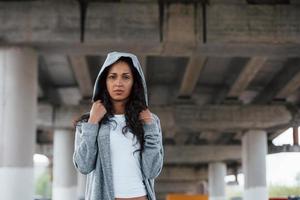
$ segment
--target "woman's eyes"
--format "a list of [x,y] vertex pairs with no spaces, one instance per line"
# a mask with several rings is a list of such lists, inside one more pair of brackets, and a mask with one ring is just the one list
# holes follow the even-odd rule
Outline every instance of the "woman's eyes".
[[[115,79],[117,77],[115,76],[108,76],[109,79]],[[128,76],[123,76],[122,78],[126,79],[130,79],[130,77]]]

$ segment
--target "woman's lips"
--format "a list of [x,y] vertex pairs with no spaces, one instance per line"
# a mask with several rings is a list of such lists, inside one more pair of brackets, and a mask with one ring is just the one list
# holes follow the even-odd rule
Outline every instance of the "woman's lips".
[[124,92],[123,90],[114,90],[115,93],[120,94]]

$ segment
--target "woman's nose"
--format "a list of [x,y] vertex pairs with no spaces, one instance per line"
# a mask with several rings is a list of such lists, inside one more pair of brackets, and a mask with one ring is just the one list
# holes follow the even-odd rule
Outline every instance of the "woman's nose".
[[122,80],[121,79],[117,79],[116,81],[116,85],[119,86],[123,85],[122,84]]

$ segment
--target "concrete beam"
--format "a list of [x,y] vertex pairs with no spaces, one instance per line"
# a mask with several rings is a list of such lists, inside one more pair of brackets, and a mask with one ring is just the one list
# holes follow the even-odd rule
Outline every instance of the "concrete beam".
[[195,20],[197,20],[194,13],[195,11],[194,6],[191,4],[173,3],[175,4],[171,4],[167,7],[166,8],[165,12],[168,17],[166,20],[165,34],[164,41],[170,42],[183,43],[190,43],[194,44],[196,41],[196,36],[195,34],[197,26],[195,26]]
[[183,77],[180,88],[178,96],[186,96],[190,97],[192,94],[199,78],[201,70],[203,69],[206,63],[207,59],[207,57],[194,56],[190,57],[190,58]]
[[79,105],[80,101],[82,98],[82,96],[80,92],[78,87],[61,87],[57,89],[58,94],[59,94],[61,101],[63,105],[75,105],[73,106]]
[[66,2],[62,1],[33,1],[11,2],[7,2],[0,1],[0,24],[3,24],[0,28],[0,41],[15,42],[56,42],[60,43],[79,42],[80,36],[80,13],[79,4],[74,1],[70,1]]
[[249,84],[254,78],[258,72],[263,66],[267,59],[264,57],[252,57],[248,62],[241,73],[238,78],[232,86],[228,94],[229,97],[240,97],[242,93],[247,87]]
[[203,139],[207,140],[208,143],[211,144],[217,141],[218,139],[221,135],[221,133],[220,132],[208,131],[203,131],[202,133],[201,131],[200,138]]
[[[81,98],[82,97],[78,97],[78,92],[77,95],[76,92],[76,88],[67,88],[76,86],[76,81],[74,76],[73,75],[68,58],[64,55],[52,54],[53,55],[44,56],[43,65],[43,74],[49,82],[47,82],[44,80],[40,80],[45,86],[45,91],[47,91],[47,97],[49,96],[51,103],[56,104],[70,104],[70,102],[74,102],[75,99]],[[68,98],[70,98],[70,93],[76,95],[74,100]],[[68,87],[65,89],[61,88],[59,92],[58,88],[63,86],[63,87]],[[61,92],[65,90],[68,92]],[[48,83],[48,88],[47,86]]]
[[[271,58],[288,58],[299,57],[300,51],[300,44],[267,44],[251,43],[245,44],[223,43],[214,44],[216,43],[197,44],[197,46],[193,46],[186,44],[169,43],[172,47],[169,49],[165,48],[165,43],[146,41],[141,41],[137,43],[130,43],[122,41],[104,41],[100,44],[94,43],[96,44],[81,43],[77,42],[64,44],[57,42],[14,42],[0,41],[0,46],[10,46],[31,47],[37,50],[42,55],[56,54],[75,55],[105,55],[110,51],[107,49],[117,49],[120,51],[127,51],[134,52],[139,55],[162,56],[190,56],[194,55],[198,56],[217,57],[252,57],[259,56]],[[176,48],[177,52],[171,51],[172,48]]]
[[198,169],[194,167],[174,166],[164,166],[162,170],[162,171],[157,179],[157,181],[161,182],[166,181],[195,181],[204,180],[208,178],[208,173],[207,168],[198,168]]
[[289,125],[289,127],[285,127],[281,128],[279,127],[275,130],[268,134],[268,140],[271,141],[280,135],[284,132],[288,130],[290,127]]
[[174,137],[178,132],[178,127],[175,120],[171,107],[164,109],[164,111],[160,112],[154,109],[153,109],[150,111],[154,113],[156,112],[159,116],[161,124],[162,129],[164,132],[164,137],[167,138],[174,138]]
[[300,152],[300,146],[298,145],[288,145],[276,146],[272,145],[270,146],[269,146],[268,150],[268,154],[271,154],[285,152]]
[[185,145],[185,144],[188,139],[189,135],[184,133],[185,132],[177,132],[174,136],[173,138],[175,142],[176,145]]
[[[203,164],[203,166],[188,166],[180,165],[182,166],[172,165],[164,165],[162,171],[159,176],[158,175],[157,181],[161,182],[180,181],[192,181],[207,180],[208,178],[208,169],[207,164]],[[233,165],[228,163],[227,168],[227,175],[233,175],[236,173],[241,171],[241,166],[238,164]]]
[[[0,22],[4,25],[0,27],[0,38],[5,41],[32,42],[61,42],[65,43],[72,42],[80,43],[80,12],[79,3],[71,1],[65,2],[41,1],[32,1],[28,2],[0,2],[0,11],[3,15],[0,16]],[[158,3],[133,3],[135,2],[108,3],[90,2],[87,8],[87,12],[85,28],[85,41],[92,43],[99,42],[107,40],[112,41],[120,40],[127,41],[147,40],[154,41],[159,41],[158,26]],[[109,10],[111,12],[105,12]]]
[[79,86],[81,95],[85,98],[85,97],[89,97],[91,96],[91,92],[93,89],[92,81],[91,78],[89,70],[87,61],[85,56],[69,56],[70,62],[71,62],[71,66],[75,75],[75,77]]
[[[102,42],[107,41],[114,42],[118,41],[122,41],[126,43],[132,43],[132,45],[137,45],[137,43],[142,42],[146,40],[150,42],[159,42],[159,10],[157,2],[150,3],[132,2],[104,2],[90,2],[88,5],[87,11],[85,33],[85,42],[94,44],[95,43],[102,44]],[[114,49],[120,49],[118,48],[109,48],[105,50]],[[127,49],[128,52],[132,49]]]
[[294,76],[296,74],[300,73],[300,58],[299,57],[295,58],[287,59],[285,63],[283,65],[281,69],[268,84],[264,88],[260,93],[253,101],[255,103],[263,104],[270,103],[276,96],[290,81]]
[[223,146],[219,145],[215,146],[209,145],[211,146],[191,146],[177,145],[175,146],[165,146],[164,150],[165,152],[165,159],[164,163],[167,165],[178,164],[195,164],[211,162],[220,161],[233,160],[237,160],[241,159],[241,146],[235,145],[237,146]]
[[299,72],[295,74],[289,81],[278,93],[275,98],[282,99],[284,99],[293,94],[300,86],[300,72]]
[[243,135],[242,131],[240,131],[236,133],[233,138],[235,140],[241,141]]
[[174,109],[175,120],[178,125],[189,130],[201,131],[205,130],[214,131],[233,131],[249,129],[265,129],[282,125],[288,125],[292,119],[292,114],[285,106],[275,105],[266,106],[260,105],[253,105],[241,106],[231,105],[213,106],[215,105],[201,107],[197,106],[186,105],[184,106],[176,106]]
[[[298,3],[291,6],[254,5],[240,4],[233,2],[226,3],[210,2],[206,9],[207,23],[206,29],[208,42],[216,43],[221,42],[247,43],[251,42],[262,43],[299,43],[299,7]],[[45,41],[59,41],[70,42],[75,41],[79,42],[80,36],[80,14],[79,4],[75,2],[32,1],[28,2],[1,2],[0,9],[1,16],[0,21],[3,26],[0,27],[1,38],[6,41],[32,41],[36,42]],[[159,9],[157,1],[143,3],[139,2],[104,3],[94,2],[89,3],[86,19],[86,41],[91,43],[109,40],[113,42],[117,40],[130,41],[144,40],[159,41]],[[201,7],[190,4],[176,3],[172,3],[169,7],[165,9],[163,14],[165,18],[164,36],[169,40],[182,41],[185,43],[197,43],[194,41],[202,41],[201,37],[202,29]],[[271,18],[265,18],[266,15]],[[107,19],[111,19],[109,23]]]
[[236,103],[236,100],[227,98],[230,88],[238,78],[248,59],[243,57],[234,57],[230,59],[219,59],[226,61],[221,63],[224,65],[222,65],[225,70],[220,69],[221,72],[222,70],[222,73],[218,73],[218,75],[222,77],[222,82],[220,82],[220,86],[218,86],[216,90],[215,89],[211,98],[211,103],[214,104],[234,104],[229,101],[235,101]]
[[48,69],[49,65],[48,67],[47,61],[46,61],[44,56],[39,56],[38,59],[39,66],[38,69],[38,76],[39,88],[42,90],[43,94],[41,98],[41,99],[53,104],[59,104],[61,101],[60,97],[50,76],[51,76]]
[[[195,14],[197,13],[201,13],[200,9],[192,4],[173,3],[165,7],[164,12],[163,31],[163,35],[164,47],[165,51],[171,51],[175,53],[179,53],[182,52],[182,45],[187,45],[191,47],[195,47],[200,39],[201,39],[201,35],[202,31],[198,29],[202,29],[200,18],[201,14]],[[178,44],[180,45],[173,45]]]
[[57,55],[52,54],[44,57],[44,61],[47,69],[47,75],[49,76],[49,80],[56,86],[75,86],[76,84],[75,78],[73,75],[69,60],[67,56],[66,55],[62,55],[56,54]]
[[[289,126],[289,124],[292,119],[292,114],[285,106],[277,105],[250,105],[244,106],[222,105],[224,106],[207,105],[203,107],[188,105],[179,105],[171,107],[152,107],[151,111],[162,117],[164,123],[161,124],[163,131],[170,126],[176,132],[178,127],[192,131],[239,131],[247,129],[266,129],[281,126]],[[56,107],[54,115],[51,119],[53,119],[54,123],[49,120],[51,113],[47,113],[47,112],[51,112],[51,108],[46,109],[41,112],[46,112],[46,113],[39,113],[40,116],[46,116],[45,122],[42,117],[38,123],[40,125],[48,125],[52,124],[56,127],[67,128],[72,128],[72,121],[90,110],[90,105],[85,106],[64,106]],[[168,133],[171,138],[175,134]]]
[[300,18],[299,9],[299,5],[288,6],[282,5],[247,5],[244,1],[244,4],[232,3],[225,3],[226,1],[221,2],[223,3],[217,3],[211,2],[207,8],[207,38],[208,42],[221,43],[231,42],[242,43],[256,42],[261,43],[296,43],[300,42],[299,35],[300,21],[295,19]]
[[[87,44],[80,44],[80,19],[79,4],[75,2],[37,1],[24,2],[0,2],[1,23],[0,32],[1,44],[21,44],[39,46],[48,50],[52,48],[52,53],[71,52],[79,52],[84,55],[91,54],[106,54],[109,49],[127,50],[138,53],[162,55],[166,54],[173,55],[190,55],[202,48],[201,39],[202,28],[201,7],[182,4],[171,4],[164,14],[166,20],[164,28],[170,31],[164,31],[166,37],[169,41],[160,44],[159,37],[159,11],[157,2],[140,3],[135,2],[107,3],[91,2],[88,7],[86,21],[86,30],[85,34]],[[225,3],[211,2],[206,11],[207,17],[207,44],[212,45],[212,51],[207,49],[204,55],[201,49],[198,55],[205,56],[210,54],[221,56],[235,55],[248,57],[257,56],[291,57],[299,55],[299,48],[294,48],[299,41],[299,4],[293,4],[293,6],[279,6],[238,4],[234,2]],[[231,48],[229,43],[239,46],[250,47],[250,50]],[[275,20],[269,20],[266,15]],[[106,19],[111,19],[112,24]],[[219,46],[226,48],[215,48]],[[104,12],[108,10],[112,12]]]

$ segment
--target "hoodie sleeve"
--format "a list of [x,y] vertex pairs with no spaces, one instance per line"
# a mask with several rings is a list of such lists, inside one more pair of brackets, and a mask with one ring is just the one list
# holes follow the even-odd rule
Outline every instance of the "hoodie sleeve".
[[83,174],[87,174],[91,172],[95,167],[98,150],[97,139],[99,125],[86,122],[79,122],[76,127],[75,136],[75,140],[73,158],[73,163],[77,170]]
[[163,165],[163,161],[164,153],[162,141],[162,134],[161,130],[160,121],[158,117],[154,114],[152,112],[153,120],[151,124],[145,124],[143,125],[144,131],[144,141],[145,139],[144,146],[144,150],[142,154],[141,163],[142,170],[145,177],[145,178],[150,179],[155,179],[160,173],[162,169]]

